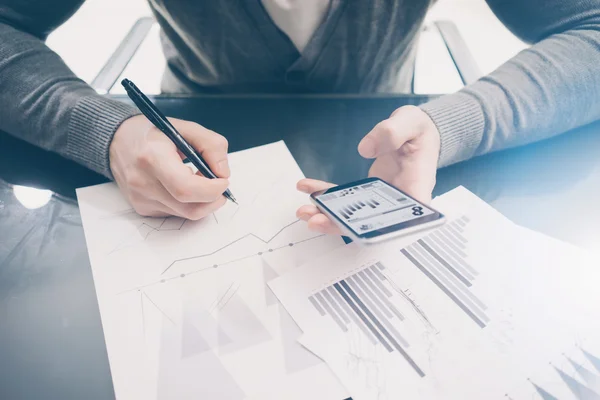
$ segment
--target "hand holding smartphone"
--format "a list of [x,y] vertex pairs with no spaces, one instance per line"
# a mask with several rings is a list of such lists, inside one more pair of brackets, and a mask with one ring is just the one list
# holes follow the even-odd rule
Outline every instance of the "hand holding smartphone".
[[405,235],[421,230],[441,225],[446,221],[444,215],[430,207],[421,203],[379,178],[368,178],[313,193],[310,196],[313,203],[339,227],[346,235],[359,242],[367,244],[377,243],[386,240]]

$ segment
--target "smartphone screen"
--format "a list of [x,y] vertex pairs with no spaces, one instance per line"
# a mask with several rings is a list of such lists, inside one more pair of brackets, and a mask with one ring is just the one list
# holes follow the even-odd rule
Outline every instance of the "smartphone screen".
[[315,195],[314,199],[329,210],[336,218],[360,237],[371,237],[438,219],[442,217],[440,213],[417,201],[385,182],[376,178],[371,178],[336,187]]

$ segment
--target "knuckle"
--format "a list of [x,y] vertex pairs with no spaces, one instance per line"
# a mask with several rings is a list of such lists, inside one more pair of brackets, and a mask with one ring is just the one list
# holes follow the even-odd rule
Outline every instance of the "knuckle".
[[186,185],[182,184],[178,184],[173,187],[172,194],[175,199],[181,202],[186,202],[190,200],[192,194],[190,188]]
[[199,220],[205,217],[206,216],[206,212],[205,211],[202,207],[196,207],[190,209],[188,213],[188,219],[193,220]]
[[135,189],[139,189],[143,187],[144,185],[144,180],[142,176],[140,174],[136,173],[132,173],[128,174],[125,180],[128,187]]
[[393,136],[395,133],[395,127],[391,120],[384,120],[378,124],[379,129],[378,129],[381,134],[385,136]]
[[228,140],[223,136],[219,134],[215,133],[216,137],[215,138],[215,142],[218,147],[227,149],[228,147]]
[[136,160],[137,165],[144,169],[149,167],[152,165],[154,158],[154,154],[148,147],[147,149],[141,152],[137,155]]

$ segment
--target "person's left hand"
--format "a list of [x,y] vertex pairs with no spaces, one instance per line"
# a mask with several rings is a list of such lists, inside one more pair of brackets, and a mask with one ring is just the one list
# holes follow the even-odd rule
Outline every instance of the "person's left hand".
[[[417,107],[411,106],[406,106],[398,109],[387,119],[376,125],[359,143],[358,150],[361,155],[366,158],[376,158],[369,171],[369,177],[377,177],[382,179],[424,203],[429,203],[436,180],[437,163],[440,150],[440,136],[436,126],[426,113]],[[310,229],[325,233],[336,234],[342,234],[336,225],[332,222],[313,205],[304,205],[297,210],[297,217],[307,222]],[[334,184],[311,179],[303,179],[297,183],[297,189],[308,194],[335,186]]]

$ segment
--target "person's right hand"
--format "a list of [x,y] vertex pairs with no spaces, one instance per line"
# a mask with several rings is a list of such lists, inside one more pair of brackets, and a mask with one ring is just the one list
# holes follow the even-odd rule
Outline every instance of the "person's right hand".
[[182,162],[183,157],[174,144],[166,135],[156,128],[143,115],[137,115],[124,121],[117,130],[109,148],[110,167],[117,184],[137,213],[146,216],[159,216],[174,215],[193,220],[198,220],[220,208],[226,201],[223,195],[229,184],[227,179],[230,174],[227,158],[228,142],[224,137],[195,123],[176,119],[168,119],[181,134],[202,156],[219,179],[209,179],[199,174],[194,174],[191,169]]

